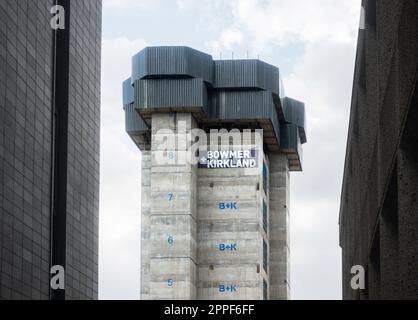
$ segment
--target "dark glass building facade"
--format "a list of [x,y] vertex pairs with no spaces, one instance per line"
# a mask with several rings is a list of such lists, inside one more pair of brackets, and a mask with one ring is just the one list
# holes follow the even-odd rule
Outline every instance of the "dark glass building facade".
[[[98,299],[98,246],[100,107],[101,19],[102,0],[0,0],[0,235],[0,299]],[[50,285],[50,268],[55,265],[65,266],[65,290],[51,290]],[[59,5],[65,9],[65,29],[54,30],[51,26],[51,7]]]
[[[351,115],[340,210],[340,243],[342,248],[343,282],[343,299],[418,299],[418,106],[418,2],[414,0],[394,1],[362,0],[363,19],[359,37],[352,98]],[[353,266],[362,266],[365,273],[365,286],[360,291],[356,286],[352,287]]]

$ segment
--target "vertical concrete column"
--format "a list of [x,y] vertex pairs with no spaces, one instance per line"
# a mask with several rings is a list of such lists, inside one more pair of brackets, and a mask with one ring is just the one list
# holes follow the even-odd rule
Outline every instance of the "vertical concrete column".
[[150,239],[151,232],[150,231],[150,215],[151,211],[150,209],[151,187],[151,151],[142,151],[141,188],[141,285],[140,287],[142,300],[150,300],[150,257],[149,253]]
[[406,299],[418,299],[418,277],[417,273],[418,267],[418,197],[418,150],[416,147],[416,139],[405,140],[409,142],[409,146],[401,147],[399,151],[398,162],[398,195],[399,251],[399,255],[400,293],[401,298]]
[[290,240],[289,233],[289,205],[290,201],[289,188],[290,177],[287,156],[283,154],[269,154],[270,166],[270,205],[269,220],[270,224],[269,228],[270,238],[270,300],[283,300],[290,299],[290,255],[289,244]]
[[152,114],[152,153],[151,184],[151,209],[150,222],[151,238],[149,247],[150,253],[150,299],[186,300],[196,299],[196,287],[195,283],[196,273],[196,166],[187,161],[187,150],[191,143],[191,129],[197,127],[191,114]]

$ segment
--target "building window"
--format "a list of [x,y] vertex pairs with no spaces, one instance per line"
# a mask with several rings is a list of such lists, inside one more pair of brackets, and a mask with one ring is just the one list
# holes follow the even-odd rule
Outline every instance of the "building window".
[[266,194],[267,194],[268,183],[267,170],[267,166],[265,162],[263,162],[263,173],[262,171],[263,179],[263,188]]
[[263,279],[263,300],[268,300],[268,287],[267,283],[265,279]]
[[265,240],[263,240],[263,267],[265,272],[268,273],[267,265],[268,261],[268,249],[267,244]]
[[263,200],[263,226],[264,230],[266,233],[267,235],[268,231],[268,208],[266,203],[264,199]]

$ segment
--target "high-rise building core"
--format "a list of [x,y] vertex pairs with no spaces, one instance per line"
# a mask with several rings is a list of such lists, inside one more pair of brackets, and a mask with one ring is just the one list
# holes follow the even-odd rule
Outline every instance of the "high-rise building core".
[[[141,299],[290,299],[289,257],[289,172],[302,170],[302,146],[306,141],[304,104],[285,96],[278,68],[259,60],[213,60],[211,56],[187,47],[147,47],[133,58],[132,76],[123,83],[127,132],[142,152],[141,265]],[[202,148],[198,150],[192,148],[197,142]],[[211,135],[217,132],[224,139]]]

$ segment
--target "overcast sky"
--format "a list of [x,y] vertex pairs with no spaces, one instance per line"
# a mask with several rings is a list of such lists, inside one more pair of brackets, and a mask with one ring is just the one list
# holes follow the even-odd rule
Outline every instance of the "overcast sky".
[[147,45],[186,45],[211,54],[215,59],[232,57],[232,51],[235,58],[259,58],[279,67],[283,77],[287,95],[306,103],[308,126],[308,143],[304,147],[304,172],[291,174],[291,277],[292,299],[341,299],[341,253],[338,243],[338,217],[354,65],[361,1],[356,0],[104,0],[103,17],[101,167],[100,242],[99,290],[101,299],[139,299],[140,243],[140,153],[125,132],[122,105],[121,83],[131,74],[131,57]]

